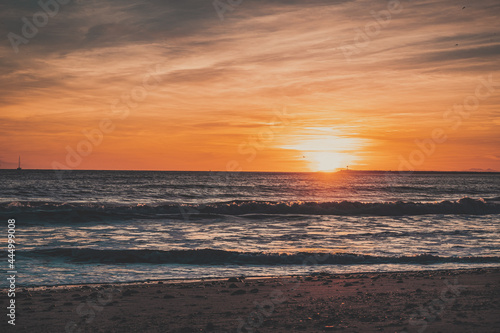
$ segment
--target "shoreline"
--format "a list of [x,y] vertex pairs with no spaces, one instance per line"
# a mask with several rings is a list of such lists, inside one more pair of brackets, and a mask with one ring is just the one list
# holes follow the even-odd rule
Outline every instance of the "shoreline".
[[[333,274],[321,272],[312,274],[274,277],[251,277],[215,278],[191,280],[162,280],[134,282],[28,287],[20,287],[16,292],[16,326],[7,326],[5,318],[0,325],[9,331],[64,332],[310,332],[338,331],[351,332],[418,332],[425,327],[426,332],[450,331],[459,332],[497,332],[500,325],[500,320],[497,315],[500,309],[500,267],[463,269],[352,273]],[[3,297],[1,306],[5,309],[7,298]]]
[[[369,271],[333,273],[323,271],[306,274],[276,275],[242,275],[236,276],[232,275],[200,278],[177,278],[155,279],[150,279],[126,281],[77,283],[46,285],[27,285],[17,284],[19,289],[40,290],[59,288],[76,288],[84,286],[95,287],[104,286],[133,285],[162,282],[170,284],[185,283],[192,283],[212,281],[223,281],[233,277],[243,278],[247,280],[254,279],[273,279],[302,277],[313,276],[321,274],[325,274],[335,276],[377,274],[398,274],[413,273],[417,272],[421,273],[432,272],[447,272],[460,271],[500,269],[500,265],[496,266],[475,267],[467,268],[459,268],[447,269],[447,268],[412,270]],[[8,287],[0,287],[0,292],[5,292]]]

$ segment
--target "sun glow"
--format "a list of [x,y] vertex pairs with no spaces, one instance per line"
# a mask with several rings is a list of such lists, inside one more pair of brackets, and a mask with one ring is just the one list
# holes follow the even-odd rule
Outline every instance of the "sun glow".
[[291,142],[301,140],[296,144],[288,145],[281,148],[297,150],[301,155],[302,159],[306,160],[310,170],[320,172],[329,172],[338,170],[354,163],[360,158],[355,154],[362,149],[363,145],[362,139],[343,136],[331,129],[327,128],[313,128],[317,132],[319,131],[324,133],[324,135],[304,135],[289,139]]
[[309,166],[313,171],[328,172],[335,171],[341,168],[344,168],[351,163],[354,159],[354,157],[349,155],[349,154],[330,151],[313,151],[309,152],[304,152],[304,156],[310,164]]

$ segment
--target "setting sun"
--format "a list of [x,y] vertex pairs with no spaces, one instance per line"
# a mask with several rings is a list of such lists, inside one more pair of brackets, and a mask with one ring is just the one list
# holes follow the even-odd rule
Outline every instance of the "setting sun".
[[316,171],[327,172],[335,171],[341,168],[345,168],[349,163],[353,161],[353,157],[347,154],[330,151],[313,151],[311,152],[305,152],[304,155],[305,159],[309,162],[309,166],[312,171]]
[[342,136],[340,132],[330,128],[308,128],[308,130],[314,130],[315,133],[323,133],[319,135],[308,133],[302,135],[298,134],[296,135],[301,141],[295,144],[284,146],[282,148],[295,150],[299,152],[307,164],[309,170],[326,172],[338,170],[354,163],[359,159],[356,155],[362,148],[366,144],[361,140]]

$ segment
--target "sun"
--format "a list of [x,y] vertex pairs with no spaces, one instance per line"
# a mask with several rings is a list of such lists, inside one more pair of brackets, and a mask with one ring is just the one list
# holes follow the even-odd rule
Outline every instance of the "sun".
[[300,156],[301,160],[307,163],[310,170],[316,172],[330,172],[337,171],[348,166],[357,164],[359,158],[358,154],[362,150],[363,142],[358,138],[342,135],[331,129],[327,128],[315,128],[308,129],[315,134],[309,134],[303,135],[297,134],[288,138],[290,143],[280,147],[283,148],[296,150]]
[[304,153],[304,157],[309,163],[309,167],[312,171],[323,172],[332,172],[345,167],[353,161],[353,157],[348,154],[339,152],[327,151],[309,151]]

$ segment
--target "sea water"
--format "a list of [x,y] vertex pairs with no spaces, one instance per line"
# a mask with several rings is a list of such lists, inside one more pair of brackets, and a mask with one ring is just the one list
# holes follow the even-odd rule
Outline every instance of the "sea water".
[[[331,273],[381,271],[398,271],[500,266],[500,173],[404,173],[372,172],[304,173],[71,171],[61,174],[47,170],[0,170],[0,203],[1,233],[6,245],[8,219],[16,219],[16,268],[18,272],[18,285],[28,286],[135,281],[162,279],[190,279],[212,277],[289,275],[323,271]],[[7,270],[7,251],[5,247],[4,264]]]

